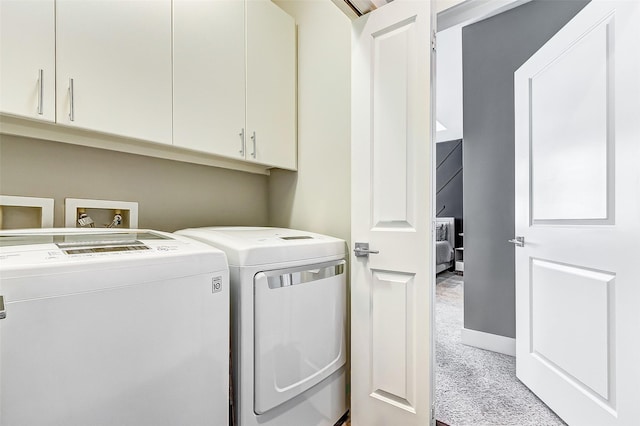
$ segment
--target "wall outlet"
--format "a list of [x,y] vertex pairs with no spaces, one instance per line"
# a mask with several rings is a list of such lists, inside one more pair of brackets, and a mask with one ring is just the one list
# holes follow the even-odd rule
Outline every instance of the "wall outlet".
[[138,202],[103,200],[95,200],[85,199],[65,198],[65,227],[82,227],[78,222],[82,214],[88,215],[93,221],[93,227],[98,228],[104,228],[109,226],[113,221],[115,214],[120,214],[122,218],[121,224],[113,227],[118,228],[129,228],[134,229],[138,228]]
[[54,200],[49,198],[43,198],[15,196],[0,195],[0,229],[48,228],[53,228],[54,204]]

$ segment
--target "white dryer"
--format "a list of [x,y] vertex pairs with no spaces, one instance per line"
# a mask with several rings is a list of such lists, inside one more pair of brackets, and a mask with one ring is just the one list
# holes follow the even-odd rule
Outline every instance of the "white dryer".
[[178,233],[211,244],[227,253],[230,270],[232,310],[232,364],[236,422],[240,426],[302,426],[333,425],[346,413],[346,295],[345,242],[339,239],[303,231],[275,228],[213,228],[184,229]]
[[207,245],[176,235],[144,230],[52,229],[0,232],[0,425],[137,425],[227,425],[229,412],[228,383],[229,308],[228,269],[224,253]]

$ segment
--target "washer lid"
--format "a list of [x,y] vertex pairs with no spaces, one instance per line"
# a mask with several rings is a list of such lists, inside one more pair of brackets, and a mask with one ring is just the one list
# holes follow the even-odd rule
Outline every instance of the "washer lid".
[[345,256],[345,240],[310,232],[283,228],[257,227],[207,227],[205,228],[191,228],[175,232],[207,243],[224,251],[227,256],[229,265],[236,266],[252,266],[337,256]]

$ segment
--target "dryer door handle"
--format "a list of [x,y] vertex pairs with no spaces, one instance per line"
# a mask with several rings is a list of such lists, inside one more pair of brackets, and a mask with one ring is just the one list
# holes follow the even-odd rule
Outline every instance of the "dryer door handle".
[[265,272],[268,282],[269,288],[273,289],[308,283],[344,274],[345,268],[344,260],[338,263],[317,265],[317,268],[296,268],[284,271],[278,271],[277,273],[269,272]]

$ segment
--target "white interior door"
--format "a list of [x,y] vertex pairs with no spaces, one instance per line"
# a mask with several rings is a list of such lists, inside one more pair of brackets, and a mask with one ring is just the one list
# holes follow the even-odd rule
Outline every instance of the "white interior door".
[[516,151],[516,235],[524,237],[525,246],[516,248],[517,377],[570,425],[640,425],[640,273],[637,267],[640,235],[640,142],[640,63],[638,47],[640,40],[640,2],[593,0],[515,73]]
[[351,412],[353,426],[396,425],[429,425],[431,404],[430,307],[434,274],[431,228],[432,205],[430,100],[431,28],[430,2],[396,0],[356,20],[353,27],[352,56],[352,242],[369,242],[371,250],[380,251],[367,257],[352,256],[352,312]]

